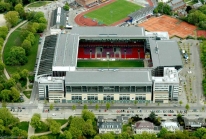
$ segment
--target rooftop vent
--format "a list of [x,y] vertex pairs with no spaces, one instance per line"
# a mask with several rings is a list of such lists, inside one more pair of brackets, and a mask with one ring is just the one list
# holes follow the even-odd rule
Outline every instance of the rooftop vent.
[[155,49],[155,53],[158,54],[159,52],[158,46],[156,46]]

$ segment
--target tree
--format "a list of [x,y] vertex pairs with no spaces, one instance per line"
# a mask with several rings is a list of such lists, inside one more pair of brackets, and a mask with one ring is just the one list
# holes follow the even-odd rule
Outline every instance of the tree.
[[6,61],[5,61],[7,65],[11,65],[13,66],[18,65],[22,65],[26,64],[28,60],[26,56],[25,50],[21,47],[15,46],[13,46],[10,51],[9,54],[9,55],[6,59]]
[[186,104],[185,109],[188,111],[190,108],[189,104]]
[[34,128],[37,129],[35,128],[41,129],[42,123],[41,122],[41,118],[40,114],[37,114],[37,113],[33,115],[31,119],[30,125]]
[[93,138],[96,139],[100,139],[102,138],[98,135],[97,135]]
[[181,106],[183,102],[181,101],[179,101],[180,106]]
[[9,89],[14,86],[15,86],[16,83],[14,79],[12,78],[8,79],[4,84],[4,87],[7,89]]
[[54,105],[52,104],[50,104],[50,110],[53,110],[54,109]]
[[69,11],[69,5],[66,1],[66,3],[63,7],[63,8],[65,11]]
[[1,27],[0,28],[0,37],[4,39],[4,41],[8,33],[8,27],[7,26],[3,26]]
[[24,13],[25,15],[24,6],[23,8],[22,3],[21,5],[20,3],[16,5],[14,9],[16,10],[14,11],[17,11],[19,13],[20,17],[23,17]]
[[[75,127],[77,129],[82,131],[82,128],[85,123],[84,119],[80,117],[74,117],[71,122],[70,127]],[[72,133],[72,135],[73,135],[73,134]]]
[[61,128],[61,124],[56,122],[55,120],[52,120],[50,124],[49,128],[53,135],[54,134],[58,134],[60,132]]
[[12,28],[14,26],[18,23],[19,19],[19,13],[15,11],[10,11],[4,15],[6,21]]
[[21,45],[22,49],[23,47],[25,51],[27,56],[30,54],[31,46],[31,42],[25,39]]
[[135,107],[137,104],[137,100],[134,101]]
[[202,139],[202,137],[206,135],[206,128],[198,128],[197,130],[193,132],[193,135],[198,138],[201,139]]
[[106,134],[102,134],[101,139],[115,139],[115,136],[111,133],[104,133]]
[[72,135],[73,139],[78,139],[81,135],[82,137],[82,131],[74,127],[70,127],[69,130],[69,131]]
[[42,33],[47,27],[47,24],[43,23],[39,23],[39,27],[37,31],[38,33]]
[[99,105],[97,103],[95,106],[96,111],[97,110],[99,109]]
[[155,113],[153,112],[151,112],[149,116],[149,117],[151,121],[155,121],[156,119]]
[[2,119],[0,119],[0,135],[2,135],[5,130],[5,128],[4,123]]
[[110,103],[106,103],[106,107],[107,111],[111,106],[110,105]]
[[33,44],[34,46],[35,41],[35,37],[33,33],[31,31],[26,38],[26,40],[30,41],[32,46]]
[[1,109],[0,107],[0,111],[1,115],[0,113],[0,119],[3,120],[3,125],[6,127],[10,126],[11,127],[19,123],[19,119],[13,116],[9,110],[7,108],[3,107]]
[[38,21],[40,21],[37,23],[41,23],[46,24],[47,22],[46,18],[42,17],[40,17]]
[[16,81],[14,82],[18,82],[21,77],[20,77],[19,73],[15,73],[11,75],[13,76],[11,77]]
[[76,111],[76,106],[74,104],[72,107],[73,112],[75,109]]
[[92,120],[92,123],[94,121],[95,117],[94,113],[91,112],[85,109],[83,110],[82,111],[82,118],[85,120],[83,121]]
[[9,90],[4,89],[6,90],[2,90],[0,94],[0,98],[4,101],[6,102],[10,100],[10,97],[11,91]]
[[165,136],[168,132],[166,128],[162,128],[158,134],[158,137],[162,138],[166,137]]
[[0,61],[0,73],[3,73],[5,67],[4,63]]
[[14,102],[18,100],[20,97],[20,93],[15,87],[11,87],[11,91],[10,95],[12,99]]
[[59,136],[63,139],[72,139],[72,134],[68,131],[64,131],[63,134],[62,134]]
[[44,13],[42,12],[36,12],[33,17],[33,22],[37,22],[38,23],[41,19],[41,17],[44,17]]
[[18,127],[14,127],[12,130],[12,136],[16,138],[27,138],[28,135],[26,131],[24,130],[19,129]]
[[134,135],[134,139],[157,139],[156,135],[151,133],[143,132],[142,134],[138,134]]
[[87,120],[85,124],[83,125],[82,130],[83,135],[87,136],[91,136],[90,137],[96,134],[96,131],[93,129],[92,120]]
[[126,132],[122,132],[122,133],[118,135],[118,139],[129,139],[130,135]]
[[84,103],[83,109],[88,109],[88,106],[85,104]]
[[29,75],[29,71],[27,69],[23,69],[20,73],[21,78],[22,78],[26,79]]

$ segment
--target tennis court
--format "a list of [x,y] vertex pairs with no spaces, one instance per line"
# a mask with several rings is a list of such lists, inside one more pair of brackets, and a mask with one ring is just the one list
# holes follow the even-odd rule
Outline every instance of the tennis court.
[[110,4],[95,10],[85,14],[84,16],[87,18],[90,18],[96,21],[106,25],[111,25],[113,23],[125,18],[131,13],[136,11],[142,8],[142,7],[136,4],[129,2],[125,0],[118,0]]
[[108,61],[92,60],[78,60],[77,63],[77,67],[86,67],[90,68],[91,66],[91,68],[95,67],[100,68],[109,68],[107,67],[113,68],[117,67],[121,68],[122,66],[122,68],[127,67],[144,67],[144,64],[142,60],[124,60],[112,61]]
[[190,36],[194,36],[194,33],[196,29],[196,26],[189,24],[183,21],[177,20],[179,19],[174,18],[164,15],[163,15],[159,17],[153,17],[142,23],[137,26],[144,27],[145,29],[146,30],[152,32],[159,32],[157,31],[164,32],[168,32],[170,37],[176,36],[181,38],[185,38],[190,35]]

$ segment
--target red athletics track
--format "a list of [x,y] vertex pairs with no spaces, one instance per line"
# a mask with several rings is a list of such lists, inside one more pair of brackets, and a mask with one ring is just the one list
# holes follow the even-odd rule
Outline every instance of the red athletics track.
[[[80,26],[100,26],[97,22],[92,20],[93,19],[88,18],[84,18],[84,16],[85,14],[100,8],[104,6],[112,3],[116,1],[117,0],[112,0],[108,1],[92,8],[88,10],[77,15],[74,20],[75,20],[76,23]],[[129,17],[128,17],[126,18],[125,18],[121,20],[116,22],[109,26],[115,26],[129,19]],[[103,26],[107,26],[105,25],[100,25]]]

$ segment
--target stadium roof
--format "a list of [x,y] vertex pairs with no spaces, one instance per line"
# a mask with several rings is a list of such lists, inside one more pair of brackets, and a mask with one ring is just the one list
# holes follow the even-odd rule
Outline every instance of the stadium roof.
[[[153,63],[153,67],[164,66],[183,66],[182,60],[181,58],[180,51],[178,45],[176,41],[166,40],[157,41],[150,39],[150,46],[152,59]],[[158,52],[156,52],[156,47],[158,48]]]
[[89,70],[83,71],[67,72],[66,75],[65,81],[67,85],[87,85],[85,86],[95,85],[99,84],[107,86],[118,85],[130,85],[128,86],[141,84],[146,85],[151,85],[152,83],[151,70],[122,70],[114,71],[106,69],[105,70],[107,71],[87,71]]
[[[51,15],[50,26],[52,27],[56,25],[57,24],[56,20],[57,22],[57,16],[60,16],[60,21],[59,25],[61,25],[66,26],[66,22],[67,10],[66,12],[63,8],[59,7],[57,8],[57,9],[53,10]],[[59,13],[58,15],[58,9],[58,8],[62,8],[61,9],[60,15]]]
[[52,65],[54,54],[55,49],[56,45],[57,35],[53,35],[45,37],[45,40],[41,42],[45,42],[44,43],[42,47],[40,58],[37,69],[38,71],[37,70],[37,75],[48,74],[52,74]]
[[78,35],[63,34],[59,34],[58,37],[56,49],[55,54],[53,65],[54,66],[76,66],[77,57],[78,49]]
[[80,36],[85,37],[94,36],[98,37],[103,36],[118,36],[116,35],[121,36],[145,36],[145,31],[143,27],[130,27],[126,28],[118,27],[73,27],[72,31],[71,29],[71,34],[78,34]]

